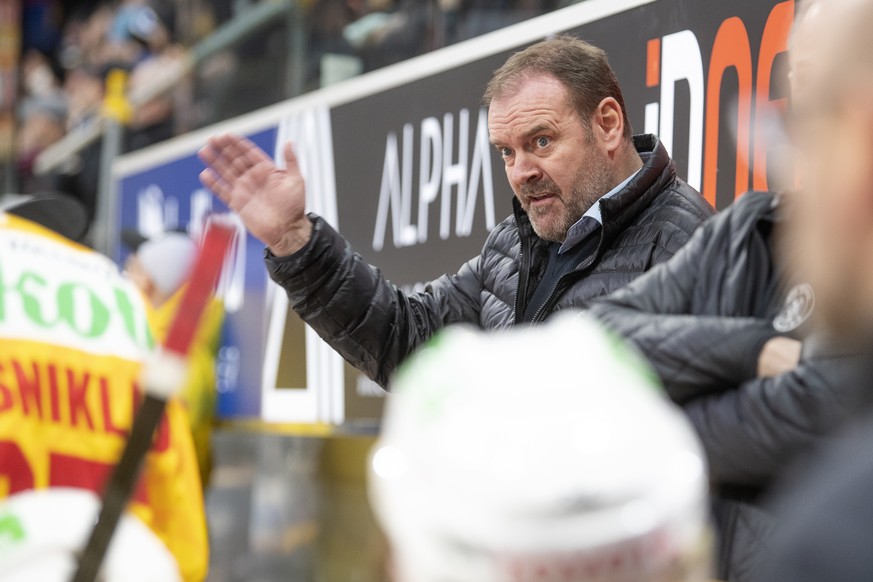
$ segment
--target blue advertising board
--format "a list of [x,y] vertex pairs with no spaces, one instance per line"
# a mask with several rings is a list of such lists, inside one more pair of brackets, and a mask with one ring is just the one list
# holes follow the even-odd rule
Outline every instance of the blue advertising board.
[[[218,289],[218,296],[223,299],[226,314],[217,364],[218,416],[256,417],[260,415],[260,390],[246,388],[260,386],[265,336],[265,308],[267,276],[262,263],[263,245],[241,228]],[[186,229],[195,237],[201,233],[205,218],[212,212],[227,212],[226,206],[200,185],[198,177],[204,166],[194,152],[126,176],[119,180],[117,186],[120,197],[120,229],[134,229],[147,236],[175,229]],[[276,128],[269,128],[248,136],[261,148],[271,152],[275,146]],[[121,265],[130,250],[119,243],[114,259]]]

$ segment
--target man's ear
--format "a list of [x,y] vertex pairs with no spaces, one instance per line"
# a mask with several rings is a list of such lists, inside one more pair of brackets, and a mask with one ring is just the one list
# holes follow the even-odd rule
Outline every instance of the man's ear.
[[624,116],[621,107],[615,98],[611,97],[606,97],[598,105],[595,110],[592,117],[592,124],[596,138],[605,144],[607,151],[611,152],[618,148],[622,142],[624,135]]

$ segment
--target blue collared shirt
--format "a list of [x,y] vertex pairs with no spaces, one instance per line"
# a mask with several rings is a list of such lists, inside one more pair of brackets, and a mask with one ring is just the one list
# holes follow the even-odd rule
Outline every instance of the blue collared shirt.
[[602,219],[600,206],[600,202],[605,199],[612,197],[619,192],[641,171],[637,170],[614,188],[597,200],[568,231],[565,240],[558,250],[558,254],[564,254],[575,246],[600,226],[602,226]]

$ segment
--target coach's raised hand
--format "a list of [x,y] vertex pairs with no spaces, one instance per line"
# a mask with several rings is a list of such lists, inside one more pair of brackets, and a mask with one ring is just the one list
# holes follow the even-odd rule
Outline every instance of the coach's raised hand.
[[305,185],[291,143],[284,144],[283,152],[286,169],[279,169],[270,156],[249,140],[238,135],[224,134],[209,139],[206,146],[199,151],[199,158],[208,166],[200,175],[201,182],[238,214],[249,231],[266,245],[275,256],[290,255],[304,246],[311,236],[312,224],[305,214]]

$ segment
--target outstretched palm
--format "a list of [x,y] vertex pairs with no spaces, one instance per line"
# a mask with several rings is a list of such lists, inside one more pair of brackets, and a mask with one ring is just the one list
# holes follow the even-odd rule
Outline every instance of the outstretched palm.
[[237,213],[252,234],[271,248],[281,247],[283,238],[301,228],[301,224],[308,223],[305,213],[305,189],[304,182],[290,143],[286,144],[284,153],[286,168],[281,170],[266,153],[248,139],[237,135],[228,134],[211,138],[198,155],[208,168],[199,175],[201,182]]

